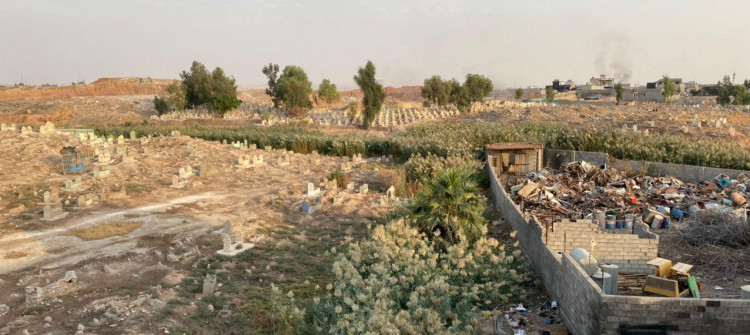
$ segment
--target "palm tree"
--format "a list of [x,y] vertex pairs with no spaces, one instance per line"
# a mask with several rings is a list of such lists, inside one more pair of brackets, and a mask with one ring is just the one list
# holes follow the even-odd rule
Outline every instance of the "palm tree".
[[443,170],[438,172],[434,179],[425,180],[425,184],[418,193],[411,207],[416,228],[428,235],[452,244],[459,242],[463,235],[471,245],[486,233],[486,222],[482,215],[485,208],[485,199],[478,192],[477,184],[472,178],[469,172],[461,170]]

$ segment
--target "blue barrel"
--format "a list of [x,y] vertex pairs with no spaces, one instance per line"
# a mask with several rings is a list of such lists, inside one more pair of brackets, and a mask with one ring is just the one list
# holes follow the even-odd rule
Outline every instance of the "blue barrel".
[[606,220],[605,223],[605,229],[614,229],[615,227],[615,221],[613,220]]
[[625,227],[625,220],[621,218],[622,219],[618,219],[617,218],[615,227],[618,229],[624,229]]
[[660,229],[668,229],[670,221],[669,217],[664,217],[661,223]]
[[672,211],[672,216],[677,220],[684,218],[684,211],[678,208],[673,208]]

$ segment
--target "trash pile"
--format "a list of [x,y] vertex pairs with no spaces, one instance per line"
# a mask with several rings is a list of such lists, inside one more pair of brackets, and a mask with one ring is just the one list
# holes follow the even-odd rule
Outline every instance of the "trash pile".
[[[562,318],[560,314],[557,301],[543,303],[541,306],[534,308],[530,307],[526,307],[522,304],[515,306],[511,306],[507,309],[500,312],[495,319],[495,325],[494,330],[495,334],[512,334],[516,335],[535,334],[546,334],[548,335],[568,333],[565,329]],[[511,329],[512,333],[507,331]]]
[[735,179],[725,175],[718,175],[714,181],[695,184],[684,183],[675,177],[655,177],[645,176],[627,177],[625,173],[609,166],[599,167],[582,161],[566,164],[558,171],[544,170],[527,174],[526,178],[516,179],[514,184],[507,185],[512,197],[523,204],[524,211],[541,217],[577,219],[579,218],[606,221],[609,229],[610,220],[614,228],[626,228],[625,223],[632,223],[632,217],[640,214],[645,222],[653,228],[668,228],[670,218],[676,220],[708,210],[732,214],[747,220],[750,191],[750,178],[742,174]]

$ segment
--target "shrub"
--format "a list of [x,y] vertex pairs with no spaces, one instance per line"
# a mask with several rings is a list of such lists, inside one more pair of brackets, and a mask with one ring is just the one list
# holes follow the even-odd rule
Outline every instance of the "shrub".
[[[349,244],[347,251],[338,255],[333,267],[335,281],[326,287],[327,293],[314,297],[305,309],[289,306],[281,311],[298,320],[300,334],[468,334],[480,332],[477,321],[481,311],[502,307],[524,295],[522,285],[530,281],[524,264],[518,261],[520,251],[514,251],[510,254],[494,239],[480,238],[472,248],[465,242],[449,247],[443,254],[435,248],[427,237],[402,220],[375,227],[369,239]],[[283,298],[283,293],[275,287],[274,296]]]
[[169,108],[165,100],[156,96],[155,96],[153,100],[155,111],[156,109],[157,115],[162,115],[167,112]]

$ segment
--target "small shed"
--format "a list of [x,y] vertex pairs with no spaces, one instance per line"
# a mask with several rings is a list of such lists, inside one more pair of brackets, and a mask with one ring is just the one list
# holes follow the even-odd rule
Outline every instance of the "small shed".
[[542,169],[544,143],[538,142],[510,142],[508,143],[498,143],[486,145],[485,150],[488,161],[493,167],[497,174],[506,173],[504,174],[524,175],[530,172],[536,172]]

